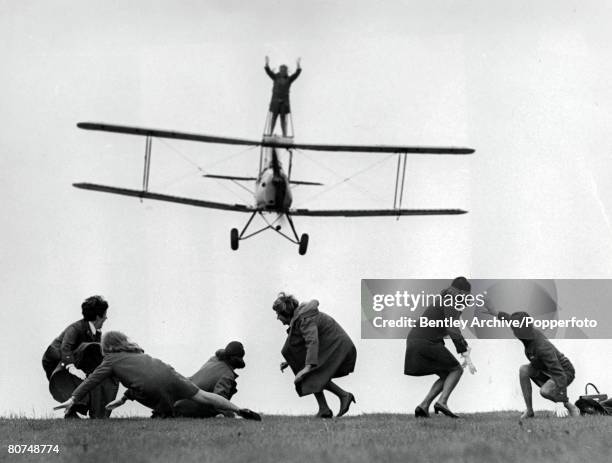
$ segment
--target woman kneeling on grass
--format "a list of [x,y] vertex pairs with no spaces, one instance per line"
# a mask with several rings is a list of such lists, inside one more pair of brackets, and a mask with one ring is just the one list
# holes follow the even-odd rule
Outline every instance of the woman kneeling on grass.
[[340,407],[337,416],[342,416],[348,412],[351,404],[356,402],[353,394],[344,390],[332,381],[333,378],[345,376],[354,371],[357,355],[355,346],[345,331],[332,317],[318,310],[319,301],[315,300],[300,304],[293,296],[281,293],[272,306],[278,320],[289,327],[287,331],[288,336],[281,352],[286,361],[281,363],[281,371],[290,366],[295,375],[294,385],[299,396],[314,394],[319,407],[317,418],[332,418],[333,414],[325,399],[324,389],[339,397]]
[[[182,399],[190,399],[198,403],[211,406],[217,409],[234,412],[246,419],[262,420],[258,414],[248,409],[241,409],[226,399],[216,394],[203,391],[192,382],[178,373],[169,365],[144,353],[144,350],[134,343],[129,341],[126,335],[117,331],[109,331],[103,335],[101,344],[104,357],[102,362],[73,393],[71,399],[53,408],[57,409],[66,408],[65,413],[69,413],[74,405],[85,395],[105,379],[111,377],[117,378],[130,392],[129,398],[133,399],[148,407],[165,412],[162,416],[172,416],[172,407],[175,402]],[[106,408],[111,410],[124,404],[127,399],[125,396],[108,403]]]

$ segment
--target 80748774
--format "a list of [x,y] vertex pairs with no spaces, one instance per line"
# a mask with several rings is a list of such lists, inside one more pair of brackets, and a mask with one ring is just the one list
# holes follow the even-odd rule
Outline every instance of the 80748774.
[[7,449],[9,454],[23,454],[28,453],[32,454],[51,453],[59,453],[59,445],[55,444],[9,444]]

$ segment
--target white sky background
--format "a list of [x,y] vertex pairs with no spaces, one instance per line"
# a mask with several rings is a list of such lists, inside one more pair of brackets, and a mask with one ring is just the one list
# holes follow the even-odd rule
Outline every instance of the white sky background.
[[[63,328],[80,317],[80,302],[91,294],[103,294],[111,305],[105,330],[118,329],[187,376],[192,374],[213,352],[234,338],[245,342],[247,368],[240,373],[236,402],[269,413],[315,413],[315,399],[296,397],[290,374],[277,371],[285,333],[270,307],[279,290],[291,291],[301,300],[313,298],[347,330],[358,347],[357,371],[337,383],[355,393],[360,411],[412,412],[434,379],[403,376],[404,341],[360,340],[360,278],[451,278],[460,274],[483,278],[612,278],[612,158],[611,7],[606,1],[533,1],[328,2],[267,1],[155,2],[0,1],[0,53],[2,57],[0,121],[1,218],[4,316],[0,327],[2,376],[0,412],[46,416],[54,405],[39,361],[46,347]],[[303,73],[291,89],[296,140],[310,142],[472,146],[478,151],[471,157],[410,157],[404,206],[418,208],[465,208],[471,212],[463,216],[391,219],[296,219],[297,231],[311,234],[308,255],[299,257],[295,246],[269,232],[242,243],[238,253],[229,249],[229,228],[242,226],[248,216],[75,190],[70,184],[79,180],[138,189],[141,183],[144,138],[79,131],[77,121],[97,121],[258,139],[262,132],[272,85],[262,68],[268,54],[274,68],[285,61],[294,70],[296,57],[302,57]],[[224,146],[154,140],[151,190],[218,201],[251,203],[249,194],[233,185],[200,178],[194,164],[213,174],[255,175],[259,152]],[[460,411],[522,408],[516,368],[525,361],[519,341],[471,341],[478,375],[464,378],[448,404]],[[316,208],[376,208],[392,206],[395,161],[392,157],[354,180],[320,195],[316,187],[299,187],[294,193],[296,206]],[[295,179],[325,182],[326,188],[382,159],[381,155],[303,154],[294,162]],[[612,354],[612,341],[556,341],[578,369],[569,393],[576,397],[586,380],[607,384],[599,362]],[[133,404],[128,413],[149,414],[144,408]]]

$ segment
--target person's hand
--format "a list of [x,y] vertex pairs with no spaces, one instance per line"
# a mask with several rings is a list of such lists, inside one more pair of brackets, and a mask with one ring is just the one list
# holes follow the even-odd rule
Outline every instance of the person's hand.
[[266,54],[265,59],[265,65],[268,66],[269,66],[269,58]]
[[71,410],[74,404],[74,400],[71,396],[68,400],[52,408],[55,410],[65,409],[64,414],[68,414]]
[[555,411],[555,416],[559,418],[563,418],[567,417],[569,413],[565,406],[561,403],[556,403],[554,413]]
[[302,381],[303,377],[312,370],[312,365],[306,365],[304,368],[297,373],[294,380],[294,384],[297,384]]
[[240,409],[235,412],[241,417],[245,419],[250,420],[261,421],[261,416],[257,413],[249,409],[245,408]]
[[471,374],[474,374],[478,371],[472,362],[470,355],[471,349],[469,346],[467,351],[461,354],[463,358],[462,364],[461,365],[464,369],[467,367]]
[[117,408],[123,405],[127,400],[128,399],[124,396],[122,397],[114,400],[105,405],[105,409],[109,411]]
[[301,58],[298,58],[296,61],[297,68],[299,69],[301,66]]
[[475,374],[477,371],[476,367],[474,365],[471,360],[469,356],[466,357],[465,356],[462,365],[462,366],[465,370],[466,366],[471,374]]
[[71,364],[66,367],[66,368],[69,373],[81,380],[85,380],[86,376],[87,376],[85,372],[77,368],[72,364]]
[[288,362],[281,362],[280,365],[280,371],[283,372],[284,372],[285,369],[289,366]]

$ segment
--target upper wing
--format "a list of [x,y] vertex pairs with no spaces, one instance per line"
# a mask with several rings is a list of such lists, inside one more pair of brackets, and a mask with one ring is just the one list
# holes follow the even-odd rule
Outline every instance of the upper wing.
[[286,143],[269,140],[259,141],[235,138],[214,136],[173,131],[144,128],[97,123],[81,122],[76,125],[81,129],[93,130],[135,135],[177,139],[192,141],[236,145],[274,147],[288,149],[299,149],[319,151],[340,152],[398,153],[429,154],[445,154],[462,155],[474,153],[472,148],[456,147],[399,146],[379,145],[336,145],[316,144]]
[[77,188],[115,194],[163,201],[215,209],[227,210],[243,212],[254,212],[260,209],[250,206],[239,204],[230,204],[207,201],[189,198],[175,196],[142,191],[88,183],[76,183],[72,185]]
[[451,215],[464,214],[468,211],[457,209],[383,209],[361,210],[320,210],[298,209],[289,210],[289,215],[298,216],[333,217],[363,217],[386,216],[430,215]]

